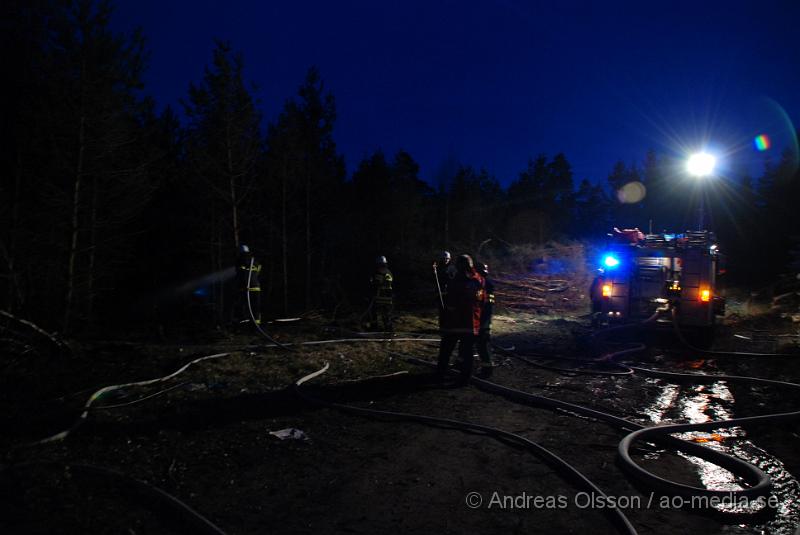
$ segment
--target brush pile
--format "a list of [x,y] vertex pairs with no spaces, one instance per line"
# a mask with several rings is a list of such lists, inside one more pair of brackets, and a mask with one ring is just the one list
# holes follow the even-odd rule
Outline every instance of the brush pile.
[[586,264],[585,246],[576,243],[562,244],[552,242],[543,247],[525,246],[517,246],[510,256],[500,263],[495,262],[495,272],[491,275],[494,281],[497,306],[546,314],[581,313],[588,310],[589,302],[588,292],[592,275]]

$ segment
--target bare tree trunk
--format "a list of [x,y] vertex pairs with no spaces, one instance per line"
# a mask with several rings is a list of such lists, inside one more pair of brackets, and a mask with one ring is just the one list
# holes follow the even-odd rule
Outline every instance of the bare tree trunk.
[[87,299],[87,317],[90,324],[93,320],[95,273],[95,265],[97,242],[97,179],[95,174],[92,178],[92,188],[90,218],[90,240],[88,252],[89,256],[88,263],[88,279],[87,286],[88,290]]
[[86,145],[86,127],[85,92],[86,62],[84,58],[81,65],[80,84],[78,144],[78,152],[76,164],[73,191],[71,223],[71,232],[69,252],[64,313],[63,324],[63,332],[69,332],[71,326],[73,302],[74,298],[79,235],[80,210],[84,173],[84,165]]
[[287,197],[288,163],[284,155],[284,161],[282,177],[282,191],[281,214],[282,223],[281,227],[282,237],[282,257],[283,279],[283,308],[284,314],[288,313],[288,247],[287,224]]
[[[222,327],[226,322],[226,312],[225,289],[224,282],[217,276],[217,285],[219,289],[219,297],[216,314],[217,326]],[[218,231],[216,263],[216,273],[221,273],[223,269],[223,249],[222,228],[219,226]]]
[[15,262],[17,235],[19,226],[19,215],[22,177],[21,162],[22,164],[21,151],[18,149],[15,176],[15,183],[11,214],[11,223],[9,231],[9,245],[5,252],[8,274],[8,310],[12,313],[16,311],[17,305],[21,305],[23,300],[21,290],[15,270]]
[[7,283],[8,301],[5,306],[6,309],[12,312],[16,312],[16,305],[19,288],[16,282],[16,278],[12,245],[11,243],[7,249],[0,243],[6,262],[6,268],[8,272]]
[[65,299],[65,306],[63,322],[63,332],[69,332],[74,296],[79,233],[79,216],[84,170],[85,144],[85,128],[86,118],[81,108],[78,137],[78,155],[75,172],[73,191],[71,225],[71,234],[68,263],[67,284]]
[[[274,258],[273,253],[275,246],[275,235],[273,230],[275,227],[275,215],[270,205],[266,208],[268,215],[267,219],[269,231],[268,234],[268,241],[266,251],[270,258]],[[268,266],[265,297],[267,303],[271,303],[275,284],[275,262],[270,261],[267,265]]]
[[[216,269],[216,262],[215,255],[217,231],[217,216],[213,200],[210,201],[210,224],[208,240],[209,249],[210,247],[208,258],[210,261],[209,272],[214,273]],[[219,282],[214,280],[211,286],[211,297],[213,301],[215,320],[218,313],[219,302],[221,293]]]
[[232,213],[232,222],[234,243],[234,247],[238,250],[240,243],[240,234],[238,214],[238,203],[232,157],[231,139],[230,130],[230,121],[226,127],[227,161],[227,167],[229,179],[230,194]]
[[310,170],[307,164],[306,169],[306,255],[306,266],[305,289],[305,309],[310,311],[311,305],[311,257],[312,255],[311,246],[311,177]]
[[[213,198],[211,201],[211,223],[209,240],[210,252],[209,258],[211,263],[210,268],[210,272],[215,273],[221,273],[223,261],[222,252],[222,237],[224,232],[223,225],[219,224],[218,208]],[[224,282],[219,279],[219,277],[215,277],[215,280],[211,284],[211,294],[213,301],[212,315],[211,319],[216,328],[227,323],[232,318],[228,314],[228,310],[226,306]]]

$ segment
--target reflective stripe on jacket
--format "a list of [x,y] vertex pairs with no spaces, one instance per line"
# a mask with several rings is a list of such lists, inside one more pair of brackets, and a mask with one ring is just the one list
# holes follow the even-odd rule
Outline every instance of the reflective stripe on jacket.
[[251,270],[251,262],[252,256],[247,254],[239,256],[236,266],[236,281],[237,287],[241,290],[260,291],[260,281],[259,277],[262,267],[257,261],[253,260]]
[[374,302],[377,304],[386,305],[391,305],[392,301],[393,287],[392,289],[393,277],[388,268],[382,267],[372,276],[372,281]]

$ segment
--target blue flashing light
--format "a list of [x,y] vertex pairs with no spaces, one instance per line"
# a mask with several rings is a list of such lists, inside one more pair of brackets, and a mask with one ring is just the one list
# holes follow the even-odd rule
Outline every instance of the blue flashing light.
[[613,268],[617,267],[620,263],[619,259],[613,255],[609,254],[610,255],[606,255],[603,259],[603,265],[607,267],[608,268]]

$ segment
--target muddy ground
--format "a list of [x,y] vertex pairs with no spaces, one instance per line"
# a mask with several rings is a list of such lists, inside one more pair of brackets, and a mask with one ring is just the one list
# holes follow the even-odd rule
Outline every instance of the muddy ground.
[[[265,347],[265,340],[253,334],[228,335],[212,333],[163,344],[129,341],[96,341],[75,347],[75,355],[67,356],[38,347],[8,346],[2,370],[2,432],[3,470],[0,474],[0,533],[199,533],[198,528],[145,497],[130,481],[93,472],[82,464],[110,468],[158,487],[183,501],[229,534],[300,533],[615,533],[602,508],[532,453],[480,434],[416,423],[355,416],[300,400],[289,384],[329,362],[330,370],[310,383],[308,391],[319,397],[363,407],[465,420],[509,430],[541,444],[568,461],[621,504],[639,533],[793,533],[798,521],[796,481],[786,483],[778,517],[731,517],[697,509],[667,507],[658,495],[632,484],[616,463],[616,448],[623,434],[607,424],[561,412],[516,403],[471,387],[435,383],[427,367],[408,364],[402,354],[434,361],[437,344],[423,341],[354,342],[302,347],[294,353]],[[514,388],[592,407],[651,426],[653,408],[665,391],[665,382],[637,375],[618,377],[566,374],[528,364],[498,352],[492,381]],[[579,315],[553,316],[502,310],[495,319],[495,343],[528,355],[584,356],[590,354],[588,319]],[[642,366],[710,373],[740,373],[800,382],[800,362],[796,358],[710,359],[681,350],[667,334],[646,335],[649,350],[634,357]],[[749,316],[735,311],[720,333],[719,348],[797,352],[797,324],[775,314]],[[150,386],[123,389],[96,400],[95,406],[129,403],[171,387],[168,392],[129,406],[91,412],[87,420],[63,440],[32,446],[23,445],[70,427],[91,393],[99,387],[167,375],[199,356],[226,352],[230,355],[199,363],[169,381]],[[781,424],[720,439],[732,444],[748,440],[777,458],[789,474],[800,475],[797,424]],[[736,416],[793,410],[800,406],[800,394],[731,385],[730,412]],[[294,323],[266,325],[281,342],[351,338],[350,324],[330,325],[321,315]],[[700,485],[698,468],[683,457],[643,444],[634,455],[643,465],[674,480]],[[436,337],[433,313],[401,314],[396,329]],[[700,408],[718,401],[696,389],[678,395],[700,397]],[[269,433],[290,428],[303,431],[298,437],[282,440]],[[571,361],[537,360],[548,367],[570,367]],[[363,383],[355,380],[390,375]]]

